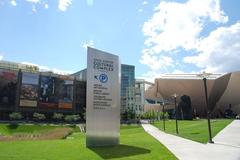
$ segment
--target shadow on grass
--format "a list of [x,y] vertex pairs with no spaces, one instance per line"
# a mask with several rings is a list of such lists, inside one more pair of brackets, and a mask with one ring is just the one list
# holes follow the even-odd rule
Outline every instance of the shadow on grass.
[[12,130],[15,129],[16,129],[20,126],[18,124],[12,123],[8,125],[7,124],[7,128]]
[[190,134],[196,135],[197,134],[201,134],[198,132],[194,132]]
[[151,151],[148,149],[133,146],[125,145],[120,145],[116,146],[100,147],[87,147],[91,150],[100,156],[104,159],[119,158],[131,156],[137,155],[150,153]]

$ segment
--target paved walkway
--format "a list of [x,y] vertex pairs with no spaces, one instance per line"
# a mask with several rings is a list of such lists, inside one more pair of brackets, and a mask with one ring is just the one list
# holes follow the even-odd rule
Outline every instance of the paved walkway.
[[220,144],[232,146],[239,147],[240,149],[240,120],[236,120],[234,121],[229,125],[217,134],[213,139],[213,140],[216,144]]
[[86,125],[84,124],[77,124],[77,125],[79,128],[81,132],[85,132],[86,129]]
[[215,143],[213,144],[204,144],[196,142],[166,133],[161,131],[157,128],[149,124],[142,124],[143,128],[147,132],[159,141],[169,149],[178,159],[183,160],[240,160],[240,120],[235,120],[223,130],[213,139]]

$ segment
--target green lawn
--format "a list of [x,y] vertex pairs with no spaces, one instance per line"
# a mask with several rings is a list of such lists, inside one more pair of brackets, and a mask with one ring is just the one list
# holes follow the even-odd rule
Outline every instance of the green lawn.
[[121,126],[121,145],[113,147],[107,147],[85,148],[85,134],[78,132],[74,132],[71,136],[66,139],[62,140],[56,140],[34,141],[26,141],[4,142],[0,142],[0,159],[3,160],[87,160],[108,159],[137,160],[147,160],[151,159],[164,160],[171,160],[177,158],[170,152],[160,143],[145,132],[142,127],[138,126]]
[[[179,136],[199,142],[203,143],[207,143],[209,137],[207,124],[207,120],[195,120],[191,121],[182,120],[178,121],[179,135]],[[224,128],[233,121],[230,119],[213,119],[215,120],[211,120],[212,136],[213,137]],[[176,125],[175,120],[167,120],[165,124],[165,128],[166,128],[165,132],[176,135]],[[161,130],[163,130],[163,122],[161,121],[160,122],[156,122],[153,124]]]
[[[13,124],[0,124],[0,135],[11,135],[15,133],[39,133],[51,130],[57,128],[61,127],[65,127],[67,126],[61,125],[62,126],[46,125],[40,125],[24,124],[19,125]],[[73,128],[75,132],[80,130],[78,129],[80,128],[73,126],[68,126],[72,128]]]

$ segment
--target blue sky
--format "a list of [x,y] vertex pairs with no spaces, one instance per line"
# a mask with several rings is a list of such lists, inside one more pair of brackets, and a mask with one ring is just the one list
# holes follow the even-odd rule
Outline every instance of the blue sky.
[[238,70],[240,66],[240,16],[238,9],[240,5],[240,1],[236,0],[187,0],[165,1],[123,0],[119,1],[107,0],[57,0],[53,1],[49,0],[0,0],[0,59],[18,62],[37,64],[40,68],[58,71],[74,72],[82,69],[86,67],[86,46],[89,45],[98,49],[113,53],[119,55],[122,63],[127,64],[131,64],[136,66],[136,77],[153,78],[165,73],[197,73],[203,71],[218,73],[223,73]]

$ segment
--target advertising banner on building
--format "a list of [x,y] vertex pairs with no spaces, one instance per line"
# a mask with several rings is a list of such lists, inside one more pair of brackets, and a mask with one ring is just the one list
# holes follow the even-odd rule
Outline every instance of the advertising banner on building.
[[75,104],[74,102],[75,107],[75,111],[80,114],[81,119],[86,119],[86,113],[85,115],[86,111],[86,81],[75,81]]
[[22,76],[22,80],[20,96],[20,106],[25,107],[37,107],[38,91],[39,75],[34,73],[24,73],[23,71]]
[[73,82],[72,80],[68,80],[58,79],[58,89],[59,87],[58,94],[59,101],[58,106],[58,108],[66,109],[70,109],[72,108],[73,94]]
[[17,72],[14,72],[0,69],[0,107],[5,107],[9,108],[10,107],[14,107],[16,102],[16,98],[17,82]]
[[117,145],[119,142],[120,113],[120,81],[119,60],[118,56],[88,47],[87,64],[87,101],[86,124],[86,146],[100,146]]
[[40,84],[41,88],[40,95],[39,105],[40,107],[49,108],[57,108],[58,104],[58,99],[56,89],[58,88],[54,85],[56,85],[56,77],[46,76],[41,76]]
[[86,82],[80,81],[76,81],[76,83],[75,88],[76,86],[75,93],[76,98],[75,100],[76,110],[80,112],[81,113],[85,112],[86,108]]

